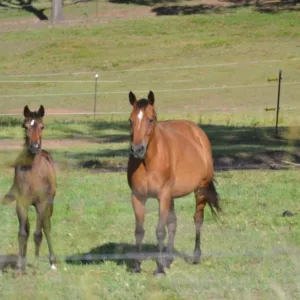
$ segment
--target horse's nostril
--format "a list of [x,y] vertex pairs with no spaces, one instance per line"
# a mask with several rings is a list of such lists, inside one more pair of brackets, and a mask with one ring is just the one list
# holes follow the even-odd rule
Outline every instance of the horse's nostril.
[[144,147],[142,144],[137,150],[138,153],[143,153],[144,149]]
[[131,152],[135,157],[139,157],[142,158],[144,156],[146,147],[144,146],[146,145],[140,144],[138,145],[132,145],[131,148]]

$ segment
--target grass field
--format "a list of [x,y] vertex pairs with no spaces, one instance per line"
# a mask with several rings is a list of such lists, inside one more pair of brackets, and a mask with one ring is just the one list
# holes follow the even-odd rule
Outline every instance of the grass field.
[[[144,18],[124,19],[105,24],[78,26],[1,33],[0,62],[0,113],[20,114],[26,103],[33,109],[43,103],[49,113],[93,111],[94,74],[99,73],[98,91],[106,94],[99,94],[97,111],[110,114],[101,116],[45,116],[44,147],[51,152],[56,162],[58,187],[52,228],[54,245],[59,262],[57,272],[51,272],[47,259],[47,247],[44,239],[42,246],[42,256],[37,270],[32,266],[34,247],[32,236],[35,225],[35,212],[31,210],[31,234],[28,252],[28,275],[17,279],[13,278],[13,268],[4,264],[9,258],[15,263],[18,227],[14,206],[1,207],[0,230],[0,297],[6,299],[299,299],[300,289],[299,253],[300,249],[299,180],[300,144],[298,90],[300,78],[299,41],[299,13],[295,11],[272,14],[255,13],[250,6],[214,13]],[[153,278],[155,263],[151,258],[156,243],[157,201],[150,199],[147,205],[144,251],[151,257],[142,263],[143,274],[135,275],[130,272],[132,261],[123,257],[134,250],[134,220],[125,170],[128,152],[128,117],[130,110],[127,94],[132,89],[138,97],[145,96],[150,88],[155,92],[159,119],[186,118],[197,122],[210,136],[217,170],[216,175],[223,211],[221,222],[216,222],[207,207],[202,237],[203,262],[198,267],[187,262],[194,246],[194,200],[192,195],[177,200],[178,227],[175,243],[177,257],[164,278]],[[22,146],[21,116],[0,117],[0,196],[7,192],[12,182],[14,160]],[[265,108],[274,107],[277,97],[276,79],[279,69],[283,69],[282,107],[295,110],[281,109],[279,122],[281,139],[274,139],[275,112],[266,112]],[[121,9],[128,17],[144,7],[137,4],[100,3],[108,16]],[[25,12],[0,18],[13,20],[30,17]],[[71,93],[91,93],[90,95],[64,96],[46,96],[50,94],[66,94]],[[83,5],[68,11],[74,18]],[[296,214],[291,217],[282,217],[286,209]],[[92,258],[91,264],[84,263],[87,254]],[[50,73],[69,73],[65,75],[44,75]],[[86,5],[89,12],[93,13],[90,3]],[[192,6],[197,3],[178,3]],[[252,87],[229,88],[247,85]]]
[[[242,112],[255,116],[258,111],[267,119],[269,114],[263,109],[275,106],[277,98],[277,83],[269,80],[276,79],[279,69],[283,69],[282,107],[298,109],[297,94],[300,79],[299,42],[299,16],[297,12],[285,13],[276,15],[256,13],[244,8],[218,14],[164,17],[139,20],[123,20],[101,25],[36,30],[25,32],[21,31],[2,34],[3,43],[0,52],[0,90],[1,96],[0,113],[18,113],[25,103],[35,107],[42,102],[45,106],[53,111],[73,112],[92,111],[94,98],[94,75],[99,72],[97,112],[106,113],[127,113],[129,109],[127,98],[128,91],[132,90],[140,96],[145,95],[151,88],[157,97],[157,106],[160,114],[178,114],[217,109]],[[58,72],[64,74],[53,76],[38,75]],[[69,72],[91,72],[73,75]],[[32,74],[37,76],[27,77]],[[255,63],[248,62],[263,61]]]

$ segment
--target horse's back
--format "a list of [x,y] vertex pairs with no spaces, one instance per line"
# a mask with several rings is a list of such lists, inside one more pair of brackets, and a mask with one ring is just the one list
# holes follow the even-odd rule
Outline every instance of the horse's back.
[[178,139],[178,135],[190,140],[193,143],[203,151],[205,151],[207,155],[208,156],[212,156],[211,144],[205,132],[198,126],[193,122],[186,120],[169,120],[167,121],[163,121],[159,122],[160,126],[165,130],[170,132],[172,136],[175,132],[175,135]]

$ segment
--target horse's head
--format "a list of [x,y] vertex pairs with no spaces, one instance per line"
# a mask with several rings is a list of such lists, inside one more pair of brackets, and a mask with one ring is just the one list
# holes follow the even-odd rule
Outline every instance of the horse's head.
[[41,105],[38,111],[30,111],[30,110],[27,105],[24,108],[24,113],[23,113],[25,118],[23,124],[23,128],[25,128],[25,132],[26,146],[27,144],[29,150],[34,154],[38,153],[41,149],[42,141],[42,131],[44,128],[43,117],[45,113],[44,107]]
[[149,141],[153,134],[154,130],[154,126],[157,120],[155,111],[154,106],[154,92],[150,91],[147,99],[143,99],[137,100],[133,92],[129,92],[129,101],[133,108],[130,116],[131,130],[131,152],[135,158],[143,159],[145,155]]

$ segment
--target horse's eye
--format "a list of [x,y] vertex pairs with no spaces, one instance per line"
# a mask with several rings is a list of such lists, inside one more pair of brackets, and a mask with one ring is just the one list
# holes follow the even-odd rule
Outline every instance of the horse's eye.
[[148,119],[149,123],[152,123],[154,121],[152,120],[154,119],[150,118]]
[[132,124],[132,120],[130,119],[128,120],[130,124]]
[[41,130],[45,129],[44,128],[44,126],[41,126]]

